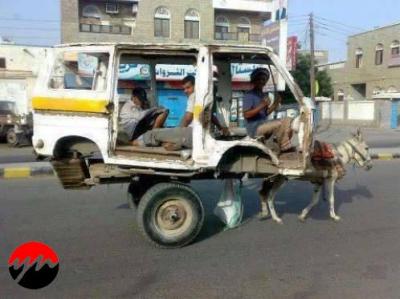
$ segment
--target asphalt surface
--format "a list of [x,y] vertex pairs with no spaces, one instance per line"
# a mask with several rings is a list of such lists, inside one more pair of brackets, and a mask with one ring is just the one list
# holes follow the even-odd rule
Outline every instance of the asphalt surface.
[[[246,220],[240,228],[223,232],[223,227],[212,213],[212,209],[220,194],[221,184],[217,181],[206,181],[193,184],[203,200],[207,211],[206,223],[200,236],[192,245],[176,250],[165,250],[153,248],[138,233],[132,211],[128,209],[126,202],[126,185],[101,186],[88,191],[63,191],[55,179],[0,180],[0,230],[1,234],[0,267],[0,298],[234,298],[399,298],[400,256],[400,186],[398,177],[400,162],[377,162],[371,172],[349,170],[347,177],[337,185],[337,210],[342,219],[340,223],[329,221],[327,204],[321,201],[305,224],[297,222],[297,215],[307,204],[311,196],[311,185],[300,182],[290,182],[283,191],[278,194],[277,211],[283,217],[284,225],[275,224],[271,220],[259,221],[255,216],[258,210],[258,201],[255,190],[256,182],[247,184],[250,188],[243,191]],[[43,241],[53,247],[60,258],[60,272],[54,283],[44,289],[32,291],[21,288],[9,277],[7,259],[16,246],[31,240]]]
[[36,161],[36,157],[33,152],[33,148],[30,146],[28,146],[17,148],[10,147],[6,144],[2,143],[1,145],[0,143],[0,164],[5,163],[25,163],[34,162]]

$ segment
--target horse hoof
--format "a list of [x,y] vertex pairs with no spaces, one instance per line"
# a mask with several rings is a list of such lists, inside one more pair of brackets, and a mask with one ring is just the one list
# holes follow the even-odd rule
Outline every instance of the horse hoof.
[[338,216],[333,216],[331,217],[333,221],[334,220],[336,222],[338,222],[342,219]]
[[261,212],[258,214],[258,220],[263,221],[269,218],[269,213]]
[[282,219],[278,218],[279,219],[273,219],[277,224],[282,225],[283,225],[283,223]]
[[306,216],[300,215],[299,214],[298,219],[299,221],[304,223],[306,220]]

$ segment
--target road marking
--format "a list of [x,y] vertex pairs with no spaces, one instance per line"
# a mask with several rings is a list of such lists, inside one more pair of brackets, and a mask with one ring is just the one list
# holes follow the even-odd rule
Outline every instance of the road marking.
[[31,169],[29,168],[5,168],[4,171],[4,177],[5,179],[18,178],[26,178],[31,176]]
[[379,160],[384,160],[388,161],[386,160],[391,160],[393,159],[393,155],[391,154],[378,154]]

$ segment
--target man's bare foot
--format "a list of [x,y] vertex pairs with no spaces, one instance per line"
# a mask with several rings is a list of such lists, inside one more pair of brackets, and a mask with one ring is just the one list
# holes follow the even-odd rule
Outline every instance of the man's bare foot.
[[168,151],[176,151],[181,149],[181,147],[174,143],[166,142],[167,143],[163,143],[162,146]]

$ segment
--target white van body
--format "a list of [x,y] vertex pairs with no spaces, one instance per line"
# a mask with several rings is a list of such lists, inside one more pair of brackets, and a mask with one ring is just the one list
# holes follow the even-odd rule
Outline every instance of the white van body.
[[[215,171],[225,154],[233,148],[255,148],[271,157],[272,164],[278,166],[278,172],[285,175],[300,176],[304,174],[308,160],[308,149],[312,139],[312,111],[308,101],[303,101],[303,95],[291,76],[279,59],[269,48],[262,46],[193,45],[123,44],[99,44],[93,45],[73,44],[58,46],[41,71],[32,102],[34,113],[34,130],[33,143],[36,153],[41,156],[60,157],[61,144],[76,138],[92,142],[99,149],[104,165],[130,167],[138,169],[170,170],[175,173],[184,172],[198,173],[200,172]],[[116,144],[118,128],[118,113],[120,106],[117,92],[118,71],[121,53],[132,53],[143,56],[152,55],[160,60],[164,59],[173,62],[175,57],[189,55],[196,57],[196,99],[193,124],[193,146],[190,159],[176,159],[168,156],[162,159],[157,159],[150,157],[130,157],[116,152]],[[244,57],[265,55],[275,67],[282,79],[283,78],[298,102],[303,121],[300,144],[303,158],[301,167],[279,167],[279,159],[273,152],[260,142],[251,138],[229,141],[220,141],[211,136],[209,130],[201,124],[201,114],[204,108],[213,103],[213,57],[214,53],[223,53],[227,55],[240,53]],[[99,88],[83,89],[53,88],[51,81],[59,82],[55,73],[57,58],[62,56],[74,62],[76,68],[76,53],[87,53],[100,57],[108,56],[107,65],[103,62],[103,67],[107,72],[94,79]]]

